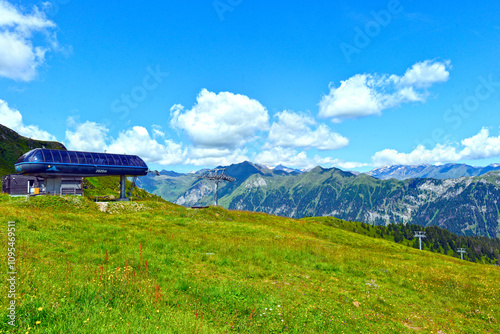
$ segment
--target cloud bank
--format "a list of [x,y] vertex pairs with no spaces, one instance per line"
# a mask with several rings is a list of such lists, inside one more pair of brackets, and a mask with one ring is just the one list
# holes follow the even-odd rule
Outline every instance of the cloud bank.
[[462,160],[474,160],[498,157],[500,156],[500,136],[490,136],[490,132],[488,128],[483,127],[476,135],[462,140],[458,143],[438,144],[433,149],[428,149],[421,145],[417,146],[411,153],[402,153],[392,149],[386,149],[375,153],[372,157],[373,166],[398,165],[438,164],[452,162],[456,162]]

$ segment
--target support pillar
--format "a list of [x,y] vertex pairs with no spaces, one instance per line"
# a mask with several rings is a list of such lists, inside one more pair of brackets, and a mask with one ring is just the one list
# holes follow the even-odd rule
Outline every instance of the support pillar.
[[214,200],[214,205],[217,206],[218,206],[218,183],[216,180],[215,185]]
[[120,175],[120,196],[119,201],[128,201],[127,197],[126,199],[125,191],[126,179],[125,175]]
[[62,182],[61,177],[56,177],[54,178],[49,178],[45,179],[46,183],[45,185],[47,194],[52,195],[60,195],[61,187]]

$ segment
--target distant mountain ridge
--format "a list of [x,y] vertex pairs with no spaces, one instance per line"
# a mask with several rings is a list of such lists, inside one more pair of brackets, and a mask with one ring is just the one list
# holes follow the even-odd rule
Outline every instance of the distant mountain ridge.
[[374,169],[366,173],[366,174],[379,179],[387,179],[394,178],[399,180],[403,180],[413,178],[425,178],[446,179],[463,177],[478,176],[482,175],[491,171],[500,170],[500,164],[491,164],[485,167],[478,167],[462,164],[448,163],[448,164],[436,166],[434,165],[400,165],[386,166]]
[[[311,216],[334,216],[341,219],[380,225],[392,223],[411,223],[424,226],[435,225],[461,235],[480,235],[492,237],[500,236],[500,215],[497,203],[500,199],[500,171],[494,171],[475,177],[461,177],[452,179],[418,178],[402,180],[391,179],[387,180],[378,179],[366,174],[358,174],[334,168],[316,167],[308,172],[290,173],[245,161],[225,167],[228,175],[236,178],[235,182],[221,184],[219,190],[219,204],[230,209],[257,211],[296,218]],[[192,174],[185,174],[180,176],[149,176],[139,179],[145,189],[175,203],[186,206],[211,205],[214,186],[210,181],[203,180]]]
[[[209,171],[209,169],[203,169],[198,171],[184,174],[162,171],[158,173],[161,175],[150,174],[137,180],[137,185],[147,190],[156,194],[169,201],[186,206],[212,204],[211,198],[208,194],[212,194],[213,186],[210,182],[197,177]],[[226,168],[225,173],[237,179],[235,182],[221,185],[219,192],[219,198],[231,192],[252,175],[277,175],[281,176],[296,175],[302,173],[301,171],[280,165],[273,168],[266,166],[252,163],[248,161],[228,166],[219,166],[215,168]],[[203,197],[204,201],[200,202]]]
[[498,204],[500,197],[500,172],[494,171],[478,177],[466,177],[442,180],[437,179],[379,180],[364,174],[356,175],[333,168],[327,169],[316,167],[308,173],[286,177],[274,177],[253,175],[229,195],[220,199],[220,203],[231,209],[259,211],[296,218],[310,216],[333,216],[345,220],[362,222],[379,225],[386,225],[392,223],[411,223],[423,226],[436,225],[458,234],[467,235],[480,235],[492,237],[500,237],[500,216]]
[[158,173],[161,175],[164,175],[171,176],[175,177],[183,175],[182,173],[178,173],[174,171],[168,171],[164,169]]

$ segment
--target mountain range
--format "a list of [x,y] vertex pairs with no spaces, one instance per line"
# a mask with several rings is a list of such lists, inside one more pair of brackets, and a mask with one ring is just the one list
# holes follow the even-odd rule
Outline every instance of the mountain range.
[[[418,178],[402,180],[393,179],[382,180],[363,173],[358,175],[335,168],[328,169],[317,167],[307,172],[287,172],[282,169],[272,169],[246,161],[225,167],[227,175],[237,178],[235,182],[226,183],[219,186],[219,204],[230,209],[256,211],[296,218],[311,216],[334,216],[343,220],[358,221],[378,225],[386,225],[392,223],[411,223],[423,226],[436,225],[461,235],[479,235],[493,237],[500,237],[500,213],[497,202],[500,198],[500,171],[491,171],[480,176],[460,177],[452,179]],[[201,172],[173,176],[165,175],[149,175],[140,179],[139,186],[168,200],[184,206],[199,206],[213,204],[213,183],[199,178]]]
[[374,169],[367,173],[365,173],[379,179],[387,179],[394,178],[400,180],[415,178],[425,178],[446,179],[473,176],[479,176],[491,171],[500,170],[500,164],[491,164],[485,167],[477,167],[464,164],[459,164],[450,163],[438,166],[434,165],[415,165],[411,166],[405,165],[400,165],[386,166]]

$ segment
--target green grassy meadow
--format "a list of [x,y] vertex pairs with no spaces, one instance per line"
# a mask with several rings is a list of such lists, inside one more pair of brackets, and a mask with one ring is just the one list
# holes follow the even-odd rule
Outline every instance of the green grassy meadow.
[[73,197],[45,197],[9,199],[7,195],[0,195],[0,208],[4,277],[7,272],[7,221],[15,221],[17,286],[16,291],[16,328],[7,324],[7,281],[2,279],[2,319],[0,333],[334,333],[498,333],[500,328],[500,267],[473,263],[350,232],[318,219],[288,219],[265,214],[226,210],[219,207],[197,210],[189,209],[153,198],[125,203],[109,202],[105,212],[100,211],[98,205],[87,198]]

